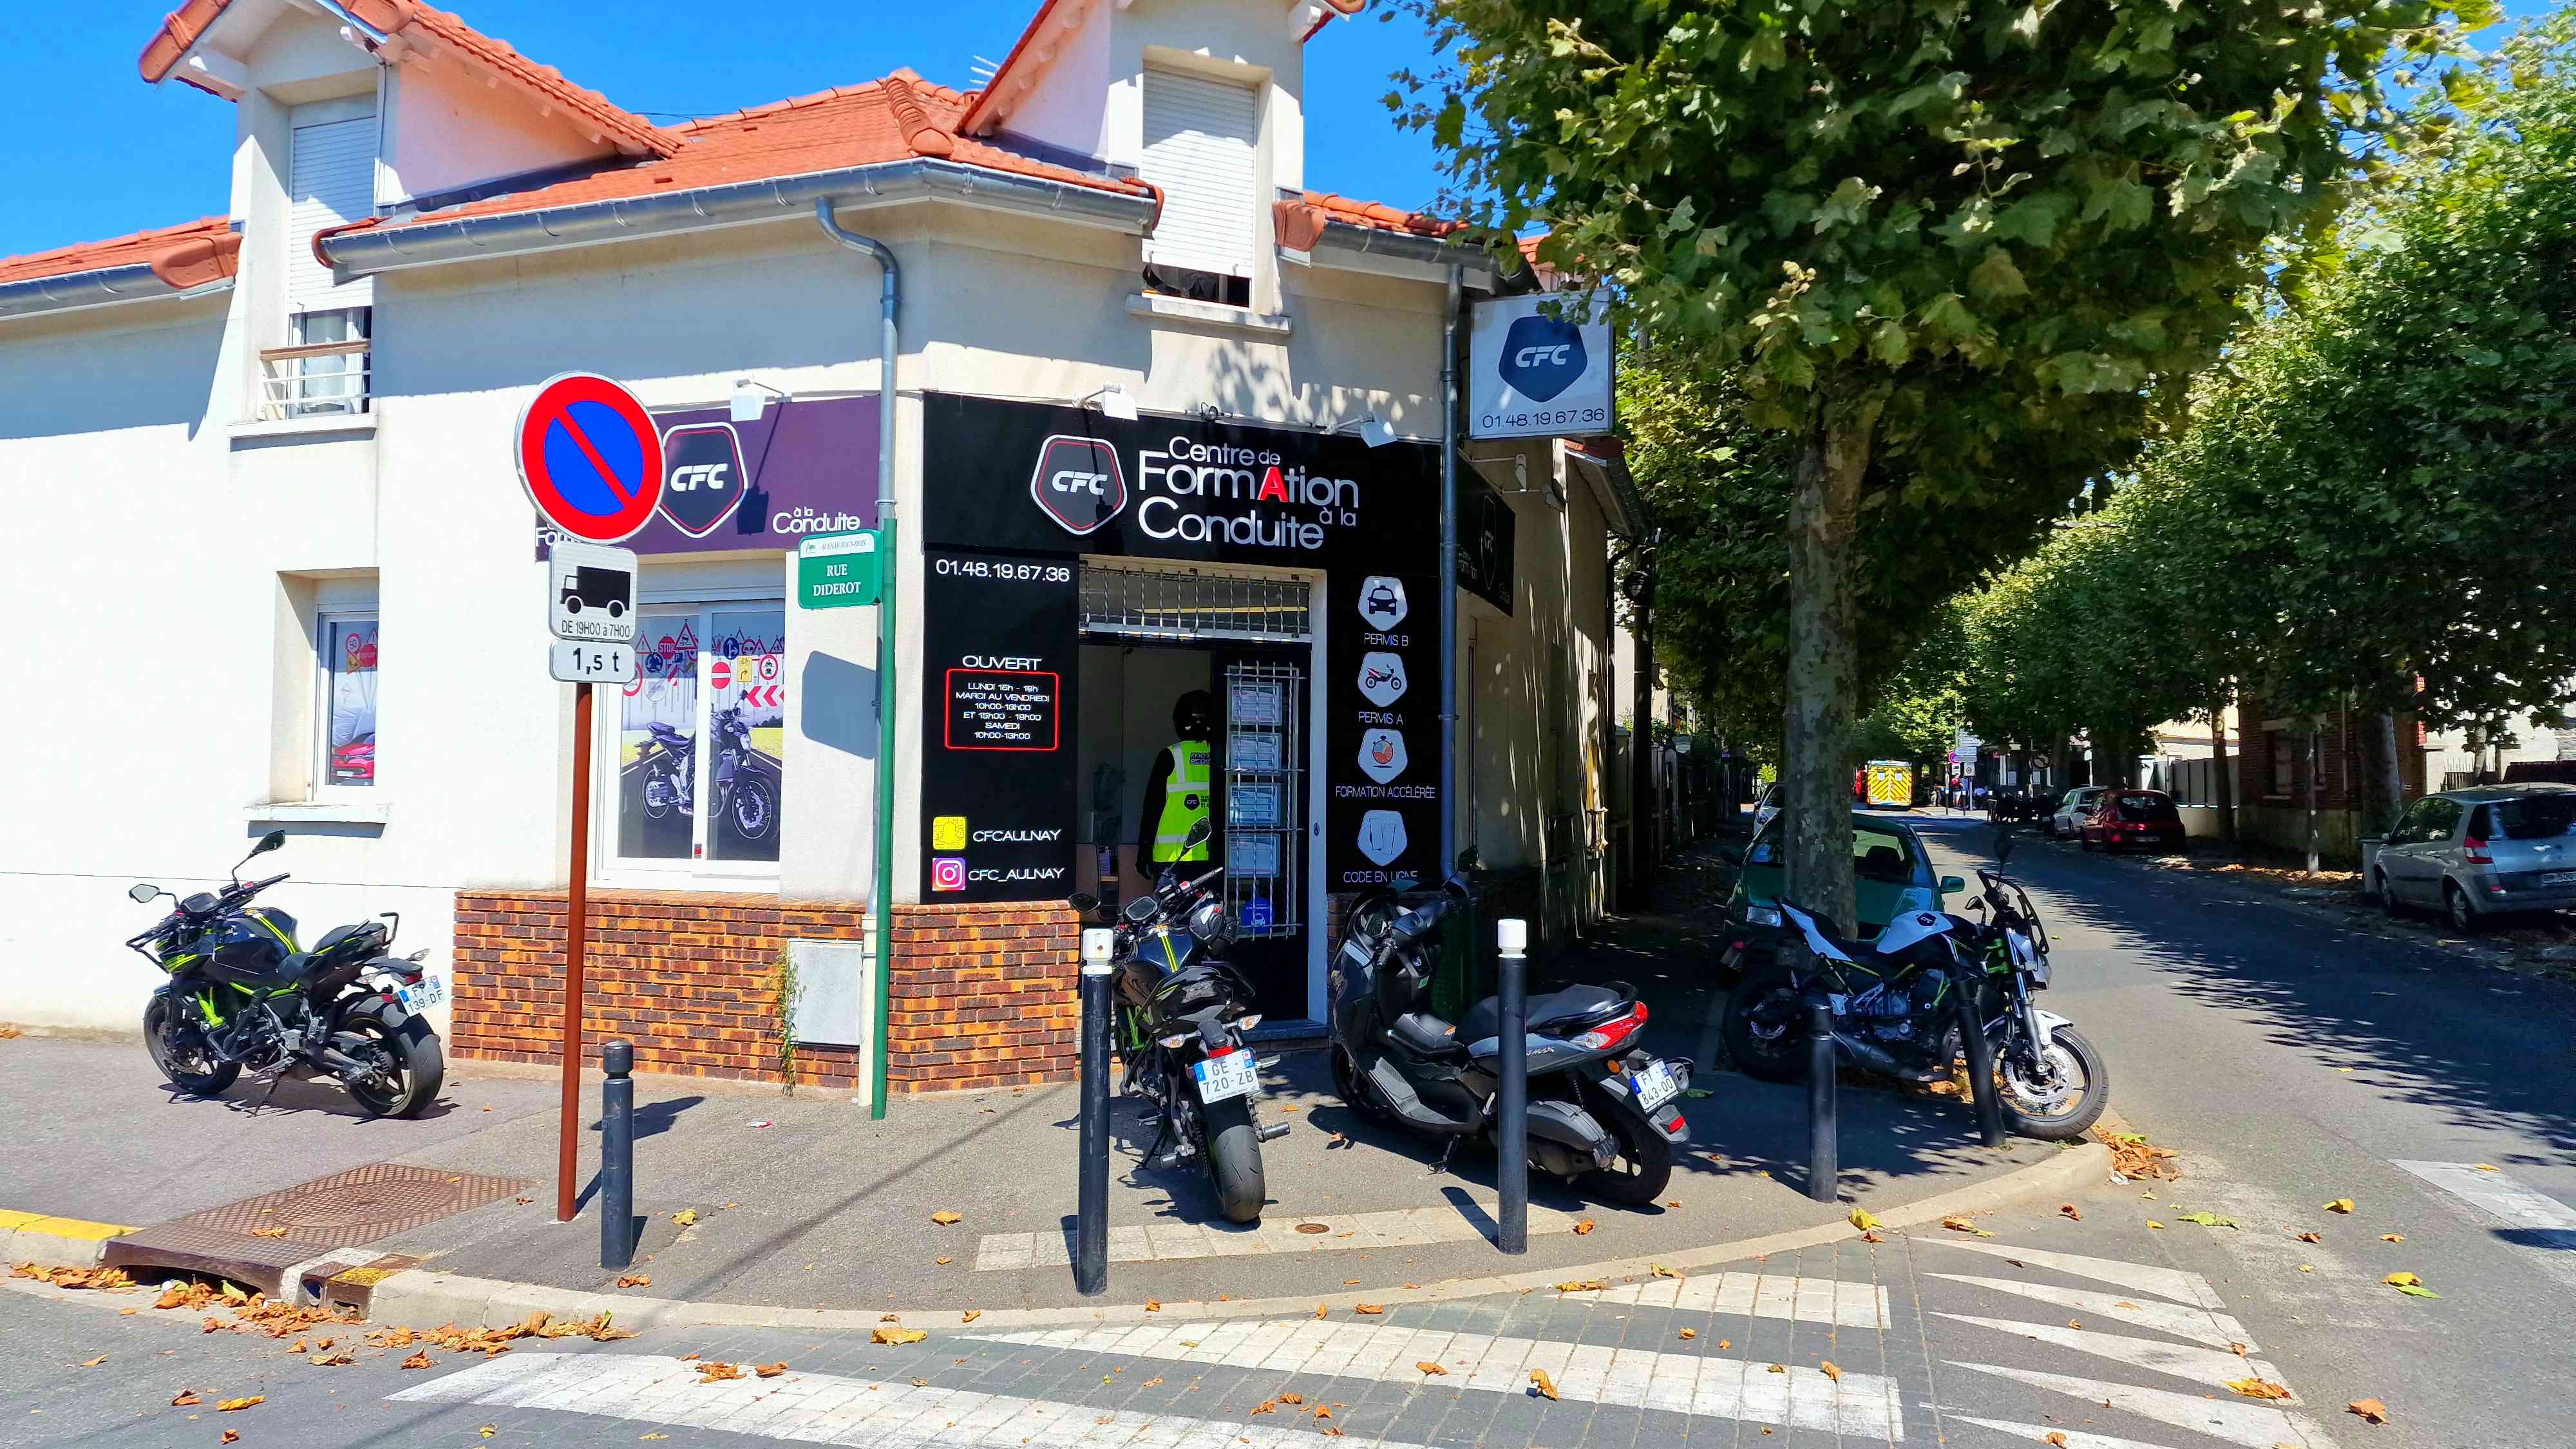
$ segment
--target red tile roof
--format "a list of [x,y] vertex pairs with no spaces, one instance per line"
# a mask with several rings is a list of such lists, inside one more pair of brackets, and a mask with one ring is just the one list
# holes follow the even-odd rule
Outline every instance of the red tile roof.
[[[379,32],[425,42],[428,49],[448,53],[558,106],[624,150],[669,156],[678,146],[666,131],[612,103],[599,93],[573,84],[554,68],[536,63],[503,41],[481,34],[454,15],[411,0],[344,0],[350,13]],[[185,0],[179,9],[169,13],[143,50],[137,65],[144,80],[156,83],[168,77],[186,53],[233,0]]]
[[182,224],[15,257],[0,258],[0,284],[141,264],[150,264],[159,280],[179,291],[234,274],[241,239],[224,216],[213,216]]
[[1406,233],[1438,239],[1460,230],[1463,224],[1339,195],[1309,191],[1298,199],[1274,202],[1274,228],[1281,245],[1298,250],[1308,249],[1319,239],[1326,224],[1333,221],[1378,230]]

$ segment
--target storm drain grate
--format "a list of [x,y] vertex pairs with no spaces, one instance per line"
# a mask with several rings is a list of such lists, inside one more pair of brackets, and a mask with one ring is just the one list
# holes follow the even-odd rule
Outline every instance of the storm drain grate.
[[294,1244],[313,1249],[355,1247],[529,1190],[535,1181],[467,1174],[431,1167],[376,1163],[191,1214],[129,1236],[129,1241],[153,1241],[166,1234],[196,1239],[215,1234]]

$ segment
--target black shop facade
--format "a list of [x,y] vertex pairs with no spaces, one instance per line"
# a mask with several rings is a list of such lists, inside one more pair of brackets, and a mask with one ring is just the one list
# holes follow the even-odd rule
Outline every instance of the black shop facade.
[[1200,812],[1214,831],[1195,873],[1223,863],[1226,899],[1242,928],[1234,954],[1272,1023],[1289,1029],[1324,1017],[1323,954],[1335,898],[1378,884],[1406,886],[1440,879],[1438,456],[1436,445],[1187,417],[1112,418],[1092,409],[932,393],[924,398],[921,550],[923,669],[919,899],[926,904],[1059,900],[1079,890],[1122,901],[1150,887],[1160,839]]

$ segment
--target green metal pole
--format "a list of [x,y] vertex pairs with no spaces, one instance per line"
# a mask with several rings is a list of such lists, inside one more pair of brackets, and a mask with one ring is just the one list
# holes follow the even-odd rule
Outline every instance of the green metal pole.
[[882,1120],[887,1112],[887,1047],[891,997],[892,914],[896,716],[897,522],[889,511],[879,522],[883,579],[878,621],[879,729],[875,798],[875,878],[873,888],[878,946],[875,956],[875,992],[877,1004],[872,1027],[871,1119]]

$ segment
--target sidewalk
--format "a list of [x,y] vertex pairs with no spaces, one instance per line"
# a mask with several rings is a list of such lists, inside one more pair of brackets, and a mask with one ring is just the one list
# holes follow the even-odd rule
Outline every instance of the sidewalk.
[[[635,1209],[646,1220],[629,1290],[598,1266],[599,1227],[587,1201],[595,1134],[585,1134],[581,1217],[553,1223],[553,1085],[471,1062],[453,1064],[444,1113],[418,1122],[364,1122],[318,1086],[281,1089],[292,1110],[251,1117],[219,1103],[168,1100],[140,1049],[19,1040],[0,1048],[0,1142],[43,1169],[22,1175],[4,1207],[150,1224],[372,1161],[432,1170],[430,1181],[516,1180],[498,1198],[364,1242],[364,1252],[414,1257],[424,1270],[566,1290],[804,1310],[1042,1309],[1080,1306],[1066,1261],[1076,1169],[1076,1090],[1066,1086],[898,1098],[882,1123],[840,1098],[639,1077]],[[1587,1201],[1549,1177],[1533,1178],[1530,1252],[1507,1259],[1490,1245],[1494,1159],[1468,1147],[1438,1176],[1439,1144],[1367,1123],[1332,1096],[1320,1051],[1264,1059],[1265,1115],[1292,1128],[1264,1152],[1272,1205],[1256,1231],[1224,1225],[1196,1163],[1147,1170],[1140,1157],[1152,1134],[1135,1102],[1113,1107],[1111,1302],[1313,1298],[1441,1283],[1669,1255],[1839,1222],[1849,1209],[1804,1198],[1805,1092],[1708,1070],[1718,994],[1706,979],[1724,873],[1706,850],[1666,872],[1657,914],[1611,922],[1550,974],[1630,979],[1652,1006],[1651,1049],[1700,1060],[1699,1095],[1683,1102],[1693,1139],[1660,1206],[1632,1211]],[[1880,1214],[2050,1162],[2060,1150],[2030,1141],[1984,1151],[1963,1103],[1847,1089],[1842,1102],[1844,1190]],[[342,1247],[349,1239],[300,1224],[287,1212],[288,1241]]]

